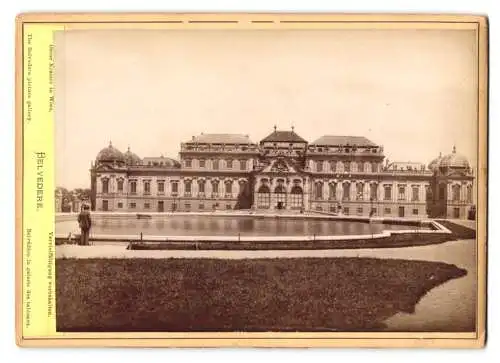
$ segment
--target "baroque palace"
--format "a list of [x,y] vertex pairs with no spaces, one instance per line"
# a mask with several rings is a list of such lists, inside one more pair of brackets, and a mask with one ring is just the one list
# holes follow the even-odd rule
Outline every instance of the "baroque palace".
[[451,153],[437,158],[428,165],[416,162],[389,162],[385,157],[383,148],[364,137],[354,136],[323,136],[310,144],[294,131],[281,131],[275,130],[257,144],[251,141],[247,135],[233,134],[202,134],[180,144],[180,160],[160,156],[141,158],[129,150],[123,153],[110,144],[99,152],[91,167],[91,209],[97,211],[158,212],[231,210],[236,209],[313,211],[354,215],[420,217],[466,218],[473,208],[473,172],[467,160],[453,149]]

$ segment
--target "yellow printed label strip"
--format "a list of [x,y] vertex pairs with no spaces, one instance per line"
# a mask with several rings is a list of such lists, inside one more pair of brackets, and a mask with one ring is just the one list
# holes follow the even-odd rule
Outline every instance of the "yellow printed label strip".
[[56,334],[55,289],[55,250],[54,227],[54,128],[54,64],[55,58],[54,31],[63,30],[65,26],[48,24],[24,24],[23,33],[23,210],[23,266],[22,277],[23,283],[22,298],[23,308],[22,325],[24,338],[36,336],[49,336]]

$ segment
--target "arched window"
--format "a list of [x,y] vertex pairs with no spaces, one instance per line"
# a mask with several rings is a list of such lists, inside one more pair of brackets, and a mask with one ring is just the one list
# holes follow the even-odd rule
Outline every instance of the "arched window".
[[346,161],[348,162],[344,162],[344,172],[349,172],[351,171],[351,167],[350,162]]
[[329,186],[329,200],[336,200],[336,197],[337,183],[330,183]]
[[364,163],[362,162],[358,162],[357,167],[357,171],[359,172],[363,172],[364,170]]
[[370,185],[370,199],[373,201],[377,200],[377,184],[373,183],[371,184]]
[[330,162],[330,164],[331,172],[334,173],[337,171],[337,162],[335,161],[334,161]]
[[233,160],[231,159],[227,159],[226,162],[226,166],[228,169],[232,169],[233,167]]
[[301,208],[303,203],[303,192],[302,188],[298,185],[296,185],[292,187],[290,196],[291,208],[296,209]]
[[243,193],[245,189],[246,185],[246,181],[242,180],[240,180],[239,183],[239,193]]
[[468,185],[467,188],[467,201],[468,203],[472,203],[472,185]]
[[109,193],[109,179],[105,178],[106,179],[102,179],[102,193]]
[[343,187],[342,200],[345,201],[349,201],[350,199],[350,183],[344,183],[342,187]]
[[284,185],[282,180],[278,180],[278,184],[275,188],[274,190],[274,194],[276,205],[279,208],[283,208],[286,204],[286,189]]
[[268,186],[264,184],[259,187],[257,194],[257,204],[258,208],[269,208],[270,206],[270,190]]

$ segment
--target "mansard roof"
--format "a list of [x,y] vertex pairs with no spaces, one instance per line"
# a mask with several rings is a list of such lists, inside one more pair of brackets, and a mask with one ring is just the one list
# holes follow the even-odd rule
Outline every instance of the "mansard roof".
[[425,169],[425,164],[420,162],[409,161],[405,162],[401,162],[395,161],[397,162],[392,162],[388,164],[387,169],[390,170],[416,170],[414,169],[420,170]]
[[373,142],[365,137],[359,136],[345,136],[329,135],[325,135],[314,141],[311,145],[334,146],[342,146],[346,145],[355,146],[368,146],[372,147],[374,146],[379,146]]
[[261,140],[261,142],[299,142],[306,143],[308,142],[293,131],[281,131],[275,130],[275,131],[268,135],[268,136]]
[[217,144],[254,144],[251,140],[248,135],[238,134],[202,134],[192,137],[192,140],[189,140],[188,143],[196,143]]

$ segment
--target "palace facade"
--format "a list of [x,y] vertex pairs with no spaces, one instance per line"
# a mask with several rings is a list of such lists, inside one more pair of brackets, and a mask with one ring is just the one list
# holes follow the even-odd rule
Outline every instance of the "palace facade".
[[473,172],[466,158],[456,152],[455,148],[447,155],[438,157],[428,165],[417,162],[390,162],[385,158],[383,146],[378,145],[364,137],[324,135],[310,144],[294,131],[281,131],[276,128],[259,143],[252,142],[247,135],[233,134],[202,134],[180,144],[179,160],[161,156],[140,158],[129,149],[124,154],[111,144],[100,151],[91,166],[91,208],[98,211],[157,212],[229,210],[238,209],[315,211],[350,215],[373,215],[378,216],[466,218],[473,207]]

